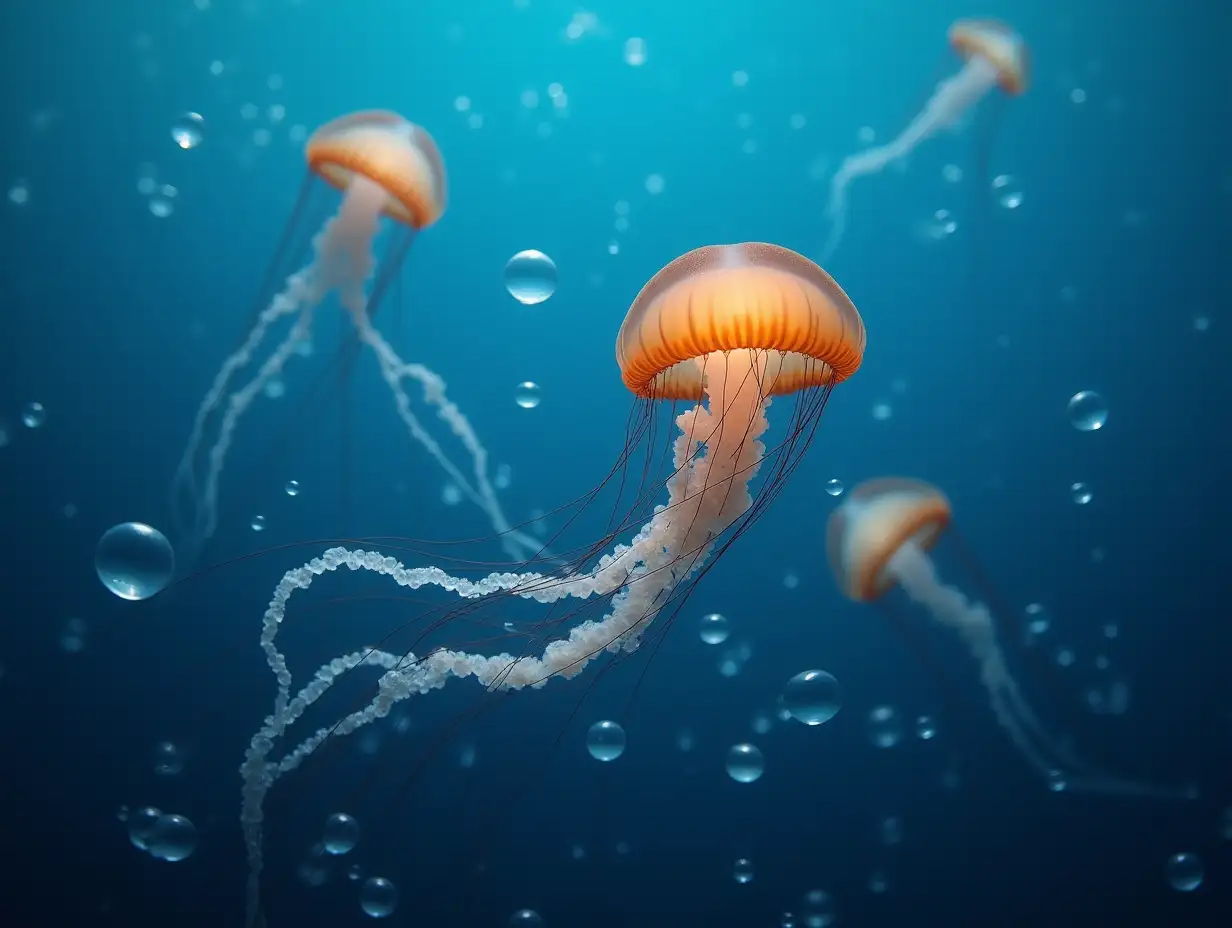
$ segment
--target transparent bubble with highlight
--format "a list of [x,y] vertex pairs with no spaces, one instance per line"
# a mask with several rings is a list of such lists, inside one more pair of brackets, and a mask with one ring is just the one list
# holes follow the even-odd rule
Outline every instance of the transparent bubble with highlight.
[[522,381],[515,389],[515,402],[521,409],[535,409],[540,403],[542,398],[540,387],[532,381]]
[[199,113],[189,111],[182,114],[173,124],[171,130],[171,137],[176,146],[184,150],[194,149],[203,142],[205,121]]
[[167,814],[160,817],[149,838],[148,851],[154,858],[170,862],[178,862],[184,860],[193,854],[197,846],[199,838],[195,825],[186,817],[178,814]]
[[175,569],[174,553],[168,540],[160,531],[144,523],[125,522],[108,529],[100,538],[95,550],[95,567],[97,575],[104,586],[117,596],[132,601],[147,599],[161,591],[171,579]]
[[587,750],[593,758],[602,762],[610,762],[620,757],[624,752],[627,742],[627,737],[623,728],[616,722],[609,720],[603,720],[593,724],[589,729],[587,736]]
[[45,407],[40,402],[29,402],[22,408],[21,419],[22,423],[26,428],[35,429],[39,428],[45,424],[47,417],[47,413]]
[[363,884],[360,891],[360,908],[368,916],[374,918],[386,918],[393,914],[399,903],[399,894],[395,885],[387,879],[382,877],[370,877]]
[[802,899],[800,909],[800,916],[802,928],[827,928],[835,921],[836,913],[833,898],[825,890],[815,889],[806,893]]
[[712,645],[723,643],[730,636],[730,624],[724,615],[717,613],[709,613],[702,617],[699,624],[699,636],[704,643]]
[[509,259],[504,270],[504,283],[507,290],[513,298],[523,305],[534,305],[544,302],[553,295],[557,287],[558,277],[557,267],[550,257],[543,252],[533,249],[519,251]]
[[832,719],[838,712],[842,704],[841,688],[835,677],[823,670],[807,670],[797,674],[788,680],[780,696],[781,703],[794,719],[808,726],[820,725]]
[[359,823],[349,814],[339,812],[330,815],[327,819],[322,834],[322,844],[326,853],[336,856],[345,855],[355,848],[358,843],[360,835]]
[[874,708],[869,714],[867,722],[867,732],[870,742],[875,746],[881,748],[890,748],[896,746],[901,740],[903,733],[903,724],[896,710],[888,705],[883,705]]
[[765,768],[764,756],[760,749],[754,745],[746,743],[733,745],[729,750],[726,762],[726,769],[729,776],[736,782],[746,784],[754,782],[764,774]]
[[1191,892],[1199,888],[1204,881],[1205,871],[1202,860],[1195,854],[1187,852],[1181,852],[1172,855],[1168,860],[1166,867],[1166,875],[1169,885],[1174,889],[1181,892]]
[[1085,432],[1097,431],[1106,424],[1109,412],[1108,405],[1102,396],[1094,391],[1082,390],[1072,396],[1067,405],[1067,411],[1070,422],[1075,429]]
[[544,921],[541,915],[533,909],[525,908],[518,910],[511,915],[507,923],[507,928],[543,928]]
[[151,839],[163,814],[157,807],[147,806],[132,812],[127,816],[128,834],[130,842],[139,849],[145,851],[149,849]]
[[154,755],[154,772],[160,776],[176,776],[183,771],[185,764],[184,752],[174,743],[170,741],[162,741],[156,745]]

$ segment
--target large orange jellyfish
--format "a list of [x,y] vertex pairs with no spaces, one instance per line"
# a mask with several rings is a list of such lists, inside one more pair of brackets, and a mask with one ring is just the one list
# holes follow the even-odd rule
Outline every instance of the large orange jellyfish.
[[[380,296],[397,276],[414,234],[440,220],[446,206],[446,173],[440,152],[428,131],[392,112],[368,111],[344,116],[320,127],[306,142],[308,173],[274,262],[294,239],[315,177],[342,191],[342,203],[314,237],[312,261],[286,278],[284,288],[257,314],[244,341],[224,362],[198,409],[189,440],[172,483],[172,514],[179,538],[182,562],[191,562],[216,529],[221,475],[239,421],[262,391],[279,378],[288,362],[309,342],[315,309],[333,292],[349,316],[360,344],[370,347],[394,399],[397,412],[413,439],[424,448],[450,478],[487,516],[510,556],[519,561],[542,546],[509,526],[487,475],[487,453],[467,419],[447,397],[443,380],[422,364],[404,362],[371,322]],[[403,384],[408,379],[419,386],[424,401],[446,424],[471,457],[470,477],[452,462],[418,418]],[[370,296],[364,289],[377,268],[372,248],[383,217],[407,230],[379,270]],[[257,361],[263,342],[285,320],[294,320],[284,338]],[[350,345],[339,353],[347,376],[355,354]],[[206,431],[214,426],[213,445],[204,448]]]
[[959,73],[941,82],[923,109],[898,137],[886,144],[848,156],[832,178],[827,214],[831,227],[821,260],[828,261],[840,243],[846,227],[848,187],[858,178],[879,172],[891,163],[907,157],[920,144],[942,129],[953,126],[996,87],[1013,96],[1021,95],[1027,87],[1028,65],[1026,48],[1020,36],[1004,24],[990,20],[959,20],[950,27],[948,37],[950,46],[966,62]]
[[[472,677],[490,693],[541,686],[554,677],[574,677],[605,650],[619,656],[636,650],[656,617],[670,607],[672,617],[705,570],[763,511],[808,447],[833,387],[859,369],[865,346],[865,329],[855,306],[826,272],[798,254],[776,245],[748,243],[700,248],[671,262],[648,282],[631,305],[617,337],[616,358],[624,385],[633,393],[643,413],[631,417],[628,440],[614,473],[632,470],[631,451],[653,429],[647,428],[650,405],[681,400],[689,406],[674,416],[678,432],[662,451],[670,455],[666,503],[655,506],[629,543],[606,547],[622,526],[552,573],[522,571],[461,578],[434,566],[410,567],[383,553],[335,547],[283,575],[265,612],[260,642],[278,685],[273,710],[251,741],[243,765],[242,821],[249,857],[248,924],[258,919],[264,796],[279,777],[296,768],[328,738],[345,735],[389,713],[394,703],[444,686],[452,678]],[[468,601],[451,614],[472,619],[477,608],[527,599],[550,607],[572,598],[584,605],[537,628],[519,653],[479,654],[442,646],[395,654],[376,646],[343,655],[322,666],[298,694],[292,695],[290,670],[275,641],[291,597],[341,567],[383,574],[405,589],[435,586]],[[383,670],[371,702],[271,759],[277,741],[339,678],[362,665]],[[782,439],[766,449],[767,411],[773,397],[792,397],[794,404]],[[770,472],[757,491],[752,481],[767,463]],[[441,629],[452,616],[436,616],[432,628]],[[593,617],[577,620],[586,604],[593,605]],[[379,202],[367,202],[370,218]]]
[[1167,798],[1190,798],[1192,793],[1123,780],[1094,770],[1046,730],[1009,671],[997,634],[997,619],[988,605],[968,599],[961,590],[942,581],[930,553],[952,524],[951,502],[936,487],[915,479],[879,478],[857,485],[828,519],[826,545],[830,566],[843,595],[859,603],[877,602],[894,587],[901,588],[914,603],[924,608],[935,621],[958,634],[976,661],[996,719],[1029,764],[1054,790],[1069,789],[1113,794]]

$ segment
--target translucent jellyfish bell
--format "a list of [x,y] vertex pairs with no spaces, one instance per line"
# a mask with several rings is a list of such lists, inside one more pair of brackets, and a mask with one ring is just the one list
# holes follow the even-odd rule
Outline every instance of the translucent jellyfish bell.
[[1026,700],[1005,661],[993,612],[983,603],[970,600],[962,590],[941,580],[930,552],[952,524],[951,503],[941,491],[923,481],[899,478],[880,478],[856,486],[828,520],[826,546],[831,568],[842,593],[853,601],[867,603],[880,600],[891,588],[900,587],[914,604],[922,606],[936,622],[958,634],[978,664],[996,718],[1024,757],[1046,783],[1063,782],[1066,788],[1116,794],[1188,799],[1191,793],[1121,780],[1091,768],[1048,732]]
[[959,20],[950,27],[948,37],[950,46],[965,62],[959,73],[941,82],[922,110],[895,139],[884,145],[870,148],[847,157],[832,178],[827,214],[831,227],[821,260],[828,261],[840,243],[846,227],[848,187],[858,178],[879,172],[889,165],[910,155],[917,146],[941,130],[953,126],[996,87],[1013,96],[1021,95],[1027,87],[1028,64],[1026,47],[1020,36],[1004,24],[990,20]]
[[[362,347],[369,349],[394,400],[394,408],[411,438],[485,514],[511,557],[519,562],[542,546],[509,526],[487,474],[487,453],[467,419],[447,397],[443,379],[422,364],[405,361],[372,323],[377,310],[394,287],[415,236],[439,220],[446,209],[447,185],[444,161],[430,133],[393,112],[365,111],[339,118],[322,126],[306,141],[305,154],[308,170],[297,201],[264,279],[249,329],[236,351],[224,361],[198,410],[187,445],[172,482],[171,507],[183,563],[191,562],[216,530],[223,467],[241,419],[256,400],[284,381],[284,369],[311,344],[314,315],[331,293],[336,295],[352,326],[325,374],[299,410],[314,422],[332,392],[343,405],[343,437],[337,444],[343,456],[343,493],[349,476],[349,413],[346,404],[354,365]],[[409,381],[420,403],[445,424],[470,459],[469,474],[453,462],[436,438],[425,428],[406,388]],[[310,217],[313,195],[333,187],[343,196],[319,227]],[[385,219],[393,221],[393,236],[382,260],[374,252]],[[311,256],[300,264],[296,252],[311,234]]]

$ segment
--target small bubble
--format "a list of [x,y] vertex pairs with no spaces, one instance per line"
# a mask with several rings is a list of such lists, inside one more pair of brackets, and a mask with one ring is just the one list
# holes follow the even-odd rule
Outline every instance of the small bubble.
[[29,402],[23,409],[21,415],[21,421],[26,428],[34,429],[39,428],[46,422],[47,415],[45,407],[40,402]]
[[1075,429],[1086,432],[1097,431],[1105,425],[1108,417],[1108,407],[1106,402],[1100,394],[1089,390],[1083,390],[1072,396],[1068,403],[1067,410],[1070,421]]
[[827,494],[833,497],[838,497],[842,495],[845,489],[844,483],[837,478],[831,478],[825,482],[825,490]]
[[624,59],[625,63],[631,66],[641,66],[647,61],[647,46],[645,40],[641,38],[634,37],[628,39],[624,45]]
[[747,72],[743,70],[738,70],[732,73],[731,79],[732,85],[735,87],[742,88],[748,85],[749,77]]
[[284,488],[287,496],[294,497],[299,495],[301,488],[299,482],[295,478],[287,481]]
[[266,526],[266,516],[258,514],[253,516],[250,523],[250,527],[253,532],[260,532],[265,530]]
[[204,130],[204,119],[199,113],[188,111],[181,115],[172,126],[171,136],[175,144],[183,150],[193,149],[199,146],[203,140]]
[[541,401],[541,391],[539,386],[535,383],[531,381],[525,381],[518,384],[515,391],[515,401],[518,406],[524,409],[532,409],[538,406]]
[[647,176],[645,180],[645,188],[647,192],[653,195],[657,195],[663,192],[665,185],[664,177],[658,173]]
[[1079,505],[1085,505],[1091,502],[1093,498],[1093,493],[1088,485],[1083,482],[1073,482],[1070,487],[1071,496],[1074,502]]

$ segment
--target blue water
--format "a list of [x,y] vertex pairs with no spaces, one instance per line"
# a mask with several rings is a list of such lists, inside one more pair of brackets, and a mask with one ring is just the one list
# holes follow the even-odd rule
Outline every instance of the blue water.
[[[1232,162],[1228,99],[1232,16],[1226,3],[909,3],[902,0],[612,2],[389,0],[9,0],[3,6],[0,298],[0,512],[7,607],[0,628],[0,715],[5,723],[2,925],[242,925],[245,875],[237,767],[275,692],[257,641],[263,612],[281,575],[343,535],[475,539],[491,527],[471,503],[449,504],[446,477],[406,434],[370,355],[361,355],[347,393],[306,401],[349,331],[332,299],[319,310],[313,357],[289,364],[282,398],[260,397],[241,425],[224,473],[218,532],[173,588],[145,603],[116,599],[94,577],[94,543],[111,524],[136,519],[170,532],[167,491],[201,396],[242,335],[305,174],[302,134],[354,109],[391,108],[430,130],[445,157],[451,189],[447,214],[417,238],[377,323],[404,356],[432,367],[511,481],[498,492],[508,516],[594,540],[607,517],[591,510],[571,526],[551,511],[603,480],[623,446],[630,400],[612,356],[616,330],[640,287],[669,260],[702,244],[766,240],[818,258],[829,178],[843,156],[898,132],[958,63],[944,42],[951,21],[976,14],[1011,22],[1031,48],[1032,86],[1022,98],[993,100],[896,167],[852,187],[849,233],[827,268],[860,309],[869,338],[862,369],[835,389],[810,449],[776,502],[705,575],[680,613],[627,662],[512,696],[478,721],[452,724],[480,701],[473,680],[400,704],[393,718],[328,746],[269,793],[263,897],[271,926],[367,924],[348,867],[395,882],[402,900],[387,925],[500,926],[524,906],[563,926],[778,926],[811,889],[831,894],[839,925],[1222,925],[1232,913],[1232,844],[1220,831],[1232,797],[1227,590],[1227,434]],[[994,593],[1015,623],[1037,602],[1051,623],[1032,645],[1008,641],[1009,663],[1053,730],[1118,774],[1200,789],[1197,800],[1167,803],[1047,790],[998,727],[960,640],[903,603],[884,611],[843,600],[825,562],[826,480],[855,484],[884,474],[922,477],[951,497],[963,550],[951,578]],[[330,657],[375,643],[423,607],[380,578],[329,578],[293,601],[280,637],[299,682]],[[149,804],[191,818],[200,840],[189,858],[170,864],[132,847],[122,815]],[[815,729],[776,717],[776,699],[789,677],[812,667],[832,672],[844,689],[839,715]],[[528,247],[550,254],[560,271],[556,294],[536,307],[515,303],[501,279],[507,258]],[[360,821],[361,844],[311,887],[302,868],[332,811]],[[608,765],[585,753],[586,728],[607,717],[625,726],[628,750]],[[1070,425],[1065,404],[1084,388],[1107,399],[1108,424],[1085,433]],[[723,770],[728,747],[749,740],[765,753],[765,775],[740,785]],[[1206,878],[1192,893],[1170,887],[1166,862],[1180,851],[1200,857]],[[327,700],[298,738],[372,695],[369,677]],[[892,705],[907,731],[894,748],[869,743],[868,713]],[[201,145],[181,151],[170,132],[186,110],[204,117]],[[727,615],[733,636],[713,647],[698,638],[702,615]],[[455,461],[468,461],[447,430],[426,410],[422,417]],[[465,545],[465,557],[498,562],[505,552],[492,540]],[[154,772],[163,740],[184,760],[178,775]],[[541,385],[541,405],[520,409],[514,389],[527,379]],[[339,200],[320,184],[311,197],[319,221]],[[22,407],[37,400],[47,412],[39,428],[21,425]],[[1091,711],[1114,682],[1125,711]],[[645,40],[645,63],[625,62],[628,39]],[[935,740],[913,735],[923,714],[938,720]],[[957,224],[951,235],[929,234],[941,209]],[[732,878],[737,858],[753,861],[752,883]],[[776,402],[769,417],[781,436],[790,404]],[[885,818],[900,819],[902,842],[886,844]],[[456,646],[485,633],[468,627],[443,638]],[[1089,484],[1092,501],[1075,505],[1072,483]]]

